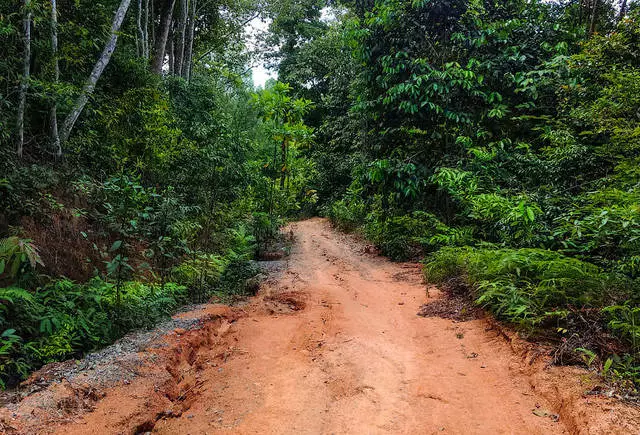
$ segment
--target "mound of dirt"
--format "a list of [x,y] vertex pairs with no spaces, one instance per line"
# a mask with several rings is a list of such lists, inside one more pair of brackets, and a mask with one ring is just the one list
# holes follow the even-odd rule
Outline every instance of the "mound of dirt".
[[264,298],[265,305],[268,311],[272,314],[278,313],[279,314],[284,314],[304,310],[306,306],[306,304],[303,299],[303,295],[298,292],[284,292],[271,295]]
[[453,320],[459,322],[464,322],[479,319],[484,317],[484,313],[482,309],[476,305],[467,297],[449,293],[443,293],[442,297],[426,304],[421,307],[417,315],[424,317],[436,317]]

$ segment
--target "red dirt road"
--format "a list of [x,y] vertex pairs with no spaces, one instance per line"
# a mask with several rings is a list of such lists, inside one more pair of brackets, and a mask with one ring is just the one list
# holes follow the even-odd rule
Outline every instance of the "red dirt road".
[[[158,357],[167,364],[148,367],[133,383],[108,389],[105,397],[98,400],[93,411],[49,425],[47,431],[69,434],[133,433],[151,431],[162,434],[441,434],[481,434],[638,433],[639,411],[610,399],[581,396],[596,381],[584,370],[546,367],[542,357],[530,365],[525,356],[528,346],[516,338],[510,339],[485,318],[457,324],[449,320],[415,316],[421,305],[429,300],[417,264],[398,264],[364,253],[363,245],[335,231],[321,218],[292,224],[296,242],[282,277],[269,279],[249,305],[226,316],[197,331],[179,331],[179,338],[168,338],[169,347]],[[430,298],[440,296],[432,288]]]

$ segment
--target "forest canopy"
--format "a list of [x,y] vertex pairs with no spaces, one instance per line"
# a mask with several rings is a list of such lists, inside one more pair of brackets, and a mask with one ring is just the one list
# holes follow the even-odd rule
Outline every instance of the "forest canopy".
[[[13,386],[42,364],[80,355],[109,343],[132,328],[149,326],[184,303],[251,294],[256,259],[275,241],[282,222],[316,214],[328,216],[338,228],[361,233],[393,260],[423,260],[426,281],[469,296],[500,319],[555,345],[555,362],[588,364],[631,391],[640,379],[640,11],[635,1],[587,0],[546,1],[428,0],[273,0],[110,0],[102,1],[11,0],[0,6],[0,379]],[[261,61],[279,75],[261,88],[252,83],[251,66]],[[265,34],[248,35],[245,29],[254,20],[266,20]]]

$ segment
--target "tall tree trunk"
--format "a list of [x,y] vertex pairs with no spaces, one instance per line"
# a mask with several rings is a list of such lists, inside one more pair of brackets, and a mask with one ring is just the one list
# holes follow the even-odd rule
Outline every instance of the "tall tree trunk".
[[173,34],[171,34],[169,38],[169,43],[167,49],[168,65],[168,69],[169,75],[174,75],[175,67],[175,43],[173,38]]
[[63,124],[60,136],[62,143],[67,141],[77,120],[94,90],[97,82],[108,64],[117,44],[118,34],[120,28],[128,10],[131,0],[121,0],[120,5],[114,17],[111,28],[110,37],[92,71],[80,95],[77,99],[71,111],[67,116]]
[[285,135],[285,137],[282,142],[281,147],[281,155],[282,163],[280,177],[280,188],[284,190],[285,186],[285,182],[287,175],[288,168],[287,165],[287,156],[288,140]]
[[175,5],[175,0],[165,0],[160,18],[160,26],[157,33],[154,48],[154,56],[151,70],[157,74],[161,74],[164,62],[167,42],[171,27],[173,10]]
[[187,32],[187,36],[184,59],[184,64],[182,74],[184,78],[188,81],[190,81],[191,77],[192,62],[193,56],[193,48],[195,28],[196,11],[197,5],[197,0],[191,0],[191,4],[189,22]]
[[175,60],[174,71],[175,75],[181,76],[183,67],[185,47],[186,30],[188,13],[188,0],[180,0],[181,10],[180,20],[178,25],[179,27],[177,35],[175,50]]
[[155,47],[155,33],[156,35],[155,27],[156,20],[155,7],[155,0],[151,0],[151,33],[150,37],[151,37],[150,41],[153,41],[154,45],[154,49]]
[[618,18],[618,22],[622,21],[622,20],[625,16],[627,12],[628,3],[627,0],[622,0],[621,2],[619,15]]
[[589,25],[588,34],[591,35],[596,32],[597,24],[597,13],[599,2],[599,0],[593,0],[592,3],[590,19]]
[[[56,0],[51,0],[51,40],[54,74],[54,85],[58,85],[60,72],[58,54],[57,7]],[[50,112],[50,138],[56,159],[59,159],[62,155],[62,149],[58,130],[57,115],[57,96],[55,94]]]
[[23,62],[23,73],[21,79],[19,90],[19,100],[17,118],[17,139],[16,152],[20,159],[23,155],[24,141],[24,116],[26,104],[26,99],[29,85],[30,75],[31,49],[31,4],[30,0],[24,0],[23,7],[24,7],[23,30],[24,43]]
[[149,11],[149,0],[145,0],[144,17],[144,21],[143,42],[144,40],[143,49],[143,57],[148,60],[149,56]]
[[144,54],[144,33],[142,27],[142,22],[143,4],[142,0],[137,0],[137,13],[136,18],[137,32],[136,41],[137,53],[138,57],[142,57]]

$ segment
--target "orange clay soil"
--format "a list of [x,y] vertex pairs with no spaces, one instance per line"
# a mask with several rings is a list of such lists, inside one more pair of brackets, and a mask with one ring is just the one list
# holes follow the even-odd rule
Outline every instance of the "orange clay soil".
[[131,381],[101,390],[92,387],[90,374],[85,384],[58,383],[26,399],[4,415],[5,427],[18,433],[102,434],[119,433],[203,434],[224,433],[257,434],[372,434],[377,433],[410,434],[450,433],[469,434],[639,433],[640,410],[612,399],[583,395],[598,383],[598,377],[582,369],[551,367],[535,348],[486,318],[459,323],[439,318],[425,318],[415,315],[422,304],[441,296],[435,288],[426,293],[418,264],[396,264],[370,254],[359,241],[332,230],[325,220],[313,219],[290,225],[296,241],[283,272],[265,281],[258,295],[242,308],[209,306],[183,316],[208,316],[199,329],[171,333],[164,337],[165,346],[144,351],[152,355]]

